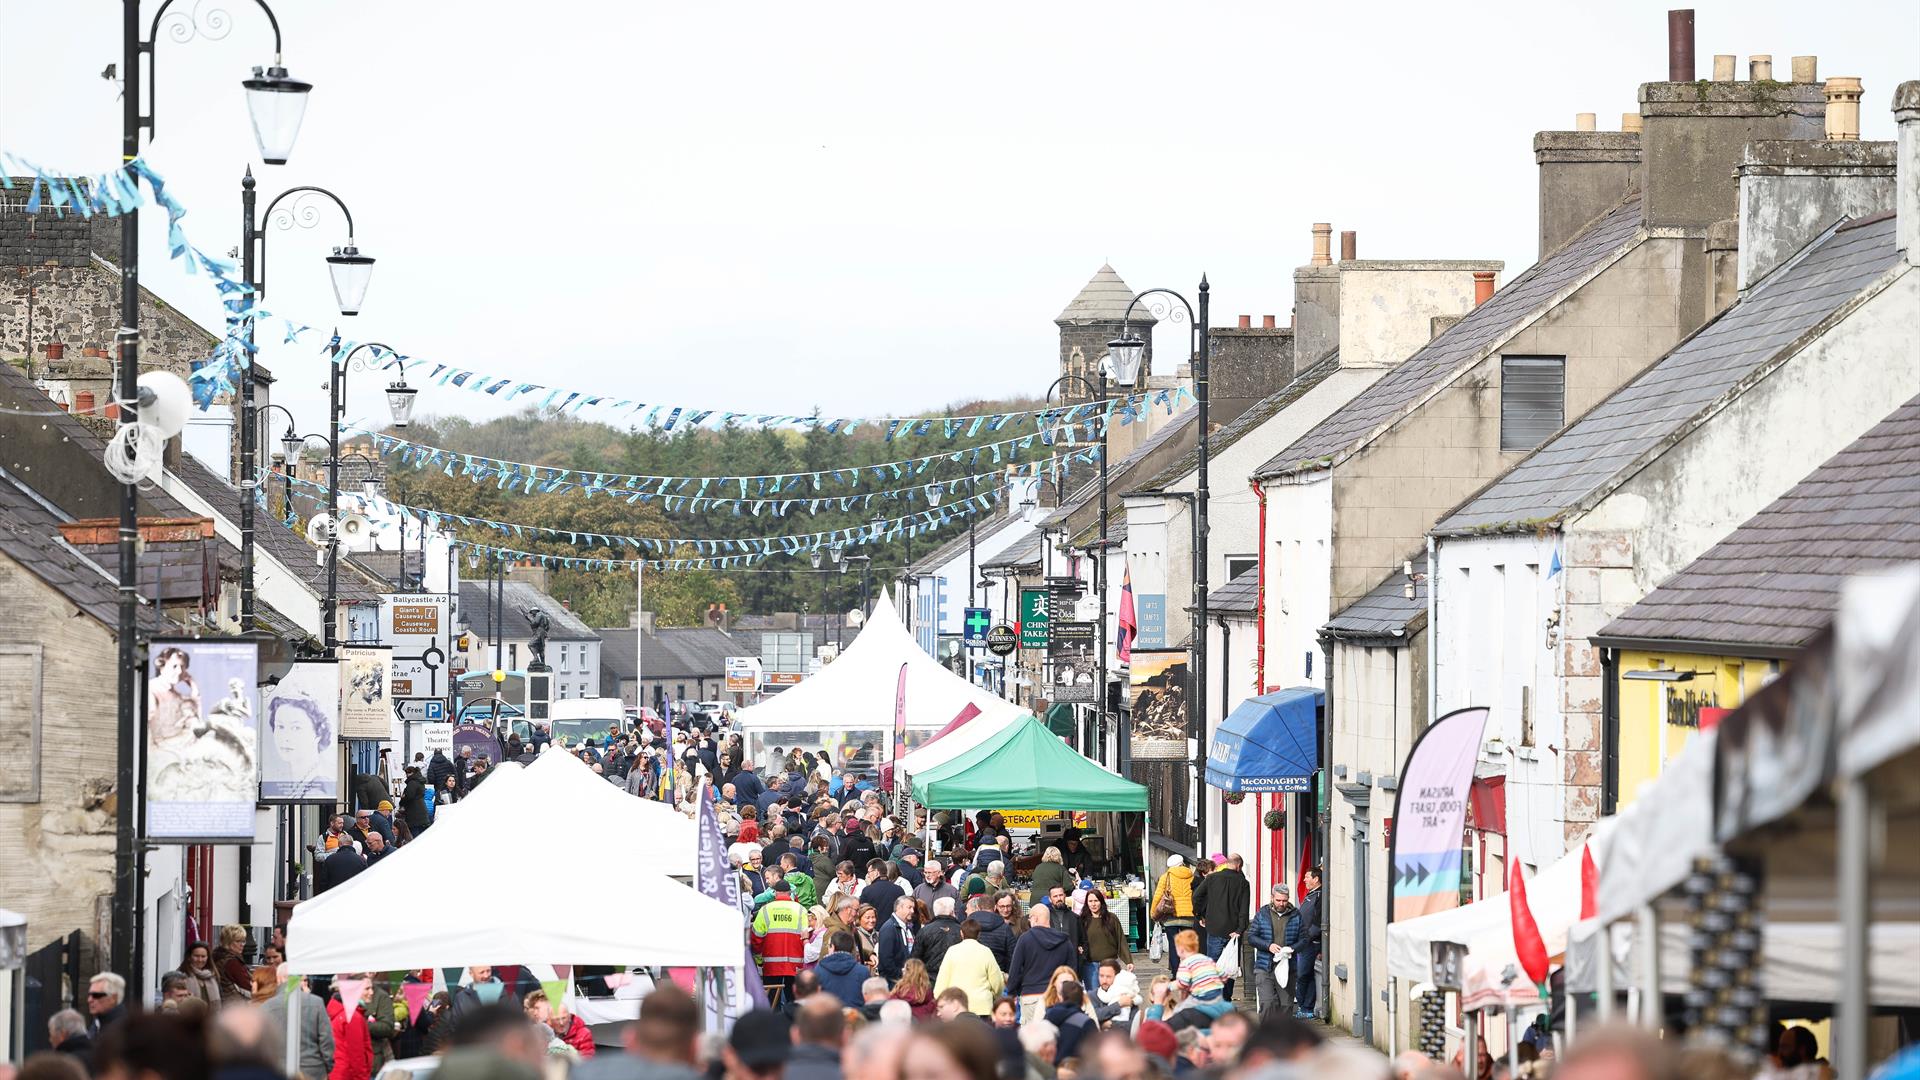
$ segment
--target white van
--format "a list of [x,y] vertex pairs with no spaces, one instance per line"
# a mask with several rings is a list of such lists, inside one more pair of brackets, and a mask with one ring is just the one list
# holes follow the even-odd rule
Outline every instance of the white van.
[[603,739],[610,730],[624,732],[633,727],[619,698],[593,698],[561,699],[553,701],[550,707],[551,733],[556,740],[567,746],[579,746],[586,738]]

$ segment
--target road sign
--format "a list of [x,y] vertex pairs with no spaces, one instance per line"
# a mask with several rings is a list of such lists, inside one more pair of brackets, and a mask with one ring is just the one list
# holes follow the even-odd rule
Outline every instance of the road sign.
[[1019,645],[1026,648],[1046,648],[1050,642],[1051,607],[1047,590],[1039,588],[1028,588],[1020,590]]
[[396,698],[444,698],[449,694],[448,656],[450,621],[448,596],[439,594],[384,594],[381,598],[381,643],[392,647],[391,687]]
[[445,701],[437,698],[408,698],[395,700],[400,719],[407,723],[433,723],[444,722],[447,718]]
[[1020,633],[1011,625],[1001,623],[995,625],[988,630],[986,640],[986,648],[994,655],[1003,657],[1011,654],[1020,646]]
[[983,647],[986,643],[988,631],[992,623],[991,610],[987,608],[969,607],[964,609],[963,626],[963,641],[967,647]]
[[725,690],[730,693],[754,693],[760,689],[762,678],[762,663],[759,657],[725,657]]

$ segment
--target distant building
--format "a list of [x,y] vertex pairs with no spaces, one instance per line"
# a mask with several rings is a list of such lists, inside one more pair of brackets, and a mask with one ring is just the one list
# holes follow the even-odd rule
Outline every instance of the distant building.
[[498,667],[507,671],[524,671],[533,658],[530,648],[534,633],[526,612],[535,608],[545,612],[551,621],[547,647],[547,664],[552,670],[554,700],[600,696],[601,639],[597,633],[542,588],[545,574],[514,567],[503,585],[504,609],[498,618],[500,638],[496,649],[494,622],[495,609],[487,579],[460,582],[458,618],[473,638],[464,660],[467,671],[490,671]]
[[731,631],[710,627],[652,627],[652,613],[647,613],[641,656],[644,663],[644,679],[635,670],[636,627],[598,628],[601,641],[600,696],[620,698],[625,706],[634,707],[642,703],[659,710],[665,700],[723,700],[741,704],[749,703],[752,695],[731,695],[724,692],[727,657],[759,657],[761,645],[759,630],[736,629]]

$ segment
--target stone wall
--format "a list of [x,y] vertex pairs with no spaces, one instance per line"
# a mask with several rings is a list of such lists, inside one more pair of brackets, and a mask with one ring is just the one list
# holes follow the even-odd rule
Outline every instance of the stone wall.
[[[7,763],[0,786],[0,905],[27,916],[30,951],[76,930],[104,942],[112,887],[114,832],[115,715],[110,699],[103,702],[99,685],[116,667],[114,636],[107,626],[77,612],[64,598],[10,558],[0,557],[0,604],[9,614],[0,644],[38,647],[37,661],[16,651],[6,654],[9,715],[0,729],[0,749]],[[27,725],[16,709],[32,705],[32,692],[15,677],[18,665],[38,663],[40,748],[34,759]]]

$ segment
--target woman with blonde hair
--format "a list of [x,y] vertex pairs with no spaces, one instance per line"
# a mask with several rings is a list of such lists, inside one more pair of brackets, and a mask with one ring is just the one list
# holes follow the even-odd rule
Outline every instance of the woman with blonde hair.
[[245,961],[246,928],[238,924],[230,924],[221,929],[216,946],[211,953],[211,964],[219,985],[220,1002],[223,1006],[250,1001],[253,987],[251,973]]
[[1043,853],[1041,861],[1034,869],[1031,882],[1032,890],[1031,894],[1037,901],[1049,895],[1052,888],[1057,885],[1069,892],[1073,891],[1076,883],[1070,879],[1059,848],[1049,846]]
[[858,942],[861,963],[870,967],[877,962],[878,943],[877,938],[880,916],[876,908],[870,904],[862,904],[857,911],[855,930]]
[[[1061,988],[1067,983],[1080,984],[1080,975],[1070,967],[1063,965],[1056,968],[1050,977],[1042,998],[1043,1011],[1051,1009],[1062,1002]],[[1097,1019],[1092,1002],[1083,996],[1082,1001],[1083,1009],[1089,1017]]]

